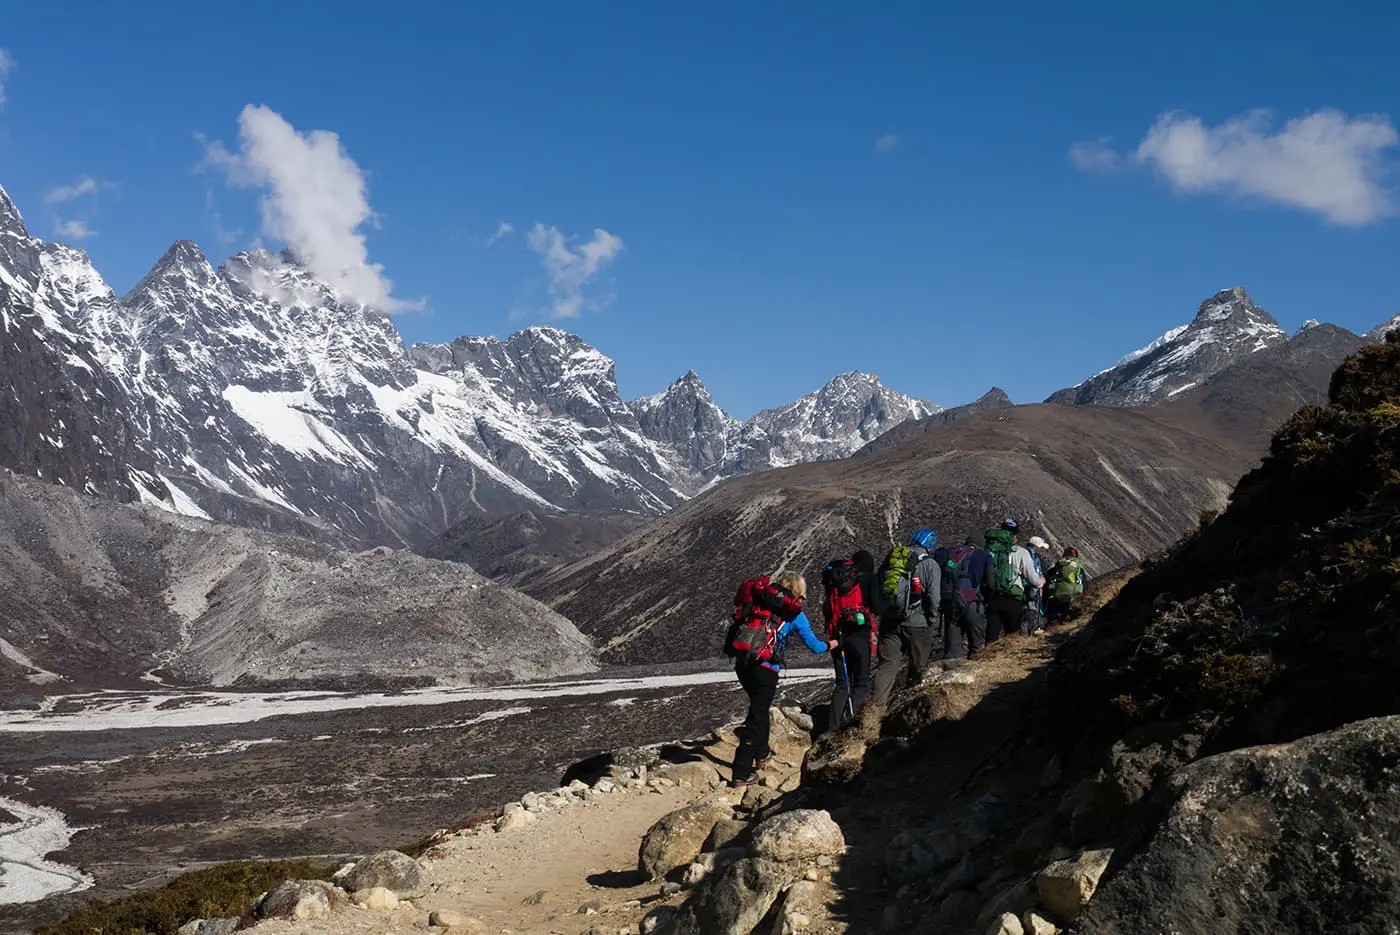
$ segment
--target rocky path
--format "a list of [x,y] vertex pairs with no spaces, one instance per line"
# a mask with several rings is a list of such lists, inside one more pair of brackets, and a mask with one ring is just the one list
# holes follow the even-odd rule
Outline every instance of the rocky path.
[[[1037,689],[1037,672],[1052,655],[1052,639],[1010,638],[976,662],[939,664],[889,712],[873,711],[862,723],[811,748],[810,719],[795,708],[774,718],[774,754],[759,786],[737,791],[724,785],[736,741],[732,731],[718,731],[705,742],[670,752],[670,762],[614,766],[609,775],[510,803],[492,823],[439,835],[409,870],[424,876],[417,882],[394,872],[340,880],[341,886],[306,883],[263,906],[259,935],[331,935],[337,933],[445,932],[456,935],[611,935],[668,930],[658,922],[673,922],[678,932],[732,930],[714,913],[752,911],[753,893],[766,902],[758,918],[738,923],[735,932],[769,914],[779,927],[828,935],[891,929],[896,893],[889,891],[886,845],[900,834],[899,821],[932,821],[942,812],[959,812],[996,752],[1015,737],[1021,711]],[[902,718],[911,732],[935,727],[946,734],[936,773],[911,815],[907,794],[897,815],[827,797],[838,823],[811,807],[821,803],[824,783],[848,765],[859,768],[885,720]],[[840,842],[837,853],[795,851],[782,859],[769,859],[718,840],[717,822],[752,833],[782,813],[821,816]],[[737,859],[743,866],[742,898],[720,907],[692,886],[705,870],[711,877]],[[695,832],[682,822],[663,834],[654,830],[664,816],[696,815]],[[651,874],[639,869],[639,845],[649,842]],[[219,928],[186,927],[185,935],[217,935]],[[875,774],[871,783],[904,782]],[[378,881],[398,895],[369,888]]]

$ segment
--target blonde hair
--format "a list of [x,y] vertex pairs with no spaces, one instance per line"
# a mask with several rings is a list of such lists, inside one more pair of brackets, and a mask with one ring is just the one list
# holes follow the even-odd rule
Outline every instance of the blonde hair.
[[778,586],[787,590],[800,600],[805,599],[807,592],[807,583],[805,579],[800,573],[788,571],[780,574],[775,581]]

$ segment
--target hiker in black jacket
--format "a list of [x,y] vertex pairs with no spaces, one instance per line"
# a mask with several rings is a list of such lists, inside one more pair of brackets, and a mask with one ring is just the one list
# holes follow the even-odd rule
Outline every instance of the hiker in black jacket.
[[971,534],[960,547],[941,548],[935,552],[942,575],[944,602],[944,659],[974,658],[986,645],[986,599],[994,589],[994,559],[985,549],[983,536]]
[[[829,729],[835,729],[855,717],[870,698],[873,690],[873,659],[878,628],[871,610],[870,619],[861,625],[842,625],[840,621],[828,619],[828,638],[840,642],[832,654],[836,673],[836,681],[833,691],[829,721]],[[879,588],[875,556],[867,550],[859,550],[852,555],[851,561],[858,571],[861,600],[866,610],[870,611]]]

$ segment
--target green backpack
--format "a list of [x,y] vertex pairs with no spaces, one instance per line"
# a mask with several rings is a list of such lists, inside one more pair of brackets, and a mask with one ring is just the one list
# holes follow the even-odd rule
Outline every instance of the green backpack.
[[899,624],[908,619],[911,605],[910,592],[910,577],[914,553],[907,545],[896,545],[889,554],[883,567],[882,584],[878,610],[882,621],[892,624]]
[[1025,599],[1024,587],[1020,576],[1011,564],[1010,558],[1014,543],[1012,532],[997,528],[989,530],[985,533],[986,548],[994,560],[994,597]]
[[1053,581],[1050,591],[1050,596],[1055,599],[1068,600],[1083,592],[1081,567],[1078,558],[1068,557],[1060,560],[1054,567],[1051,573]]

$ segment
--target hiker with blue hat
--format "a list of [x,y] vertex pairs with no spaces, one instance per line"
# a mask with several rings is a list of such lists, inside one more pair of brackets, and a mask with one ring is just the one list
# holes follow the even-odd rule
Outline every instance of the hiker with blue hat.
[[918,683],[929,660],[935,638],[941,637],[940,624],[941,573],[933,554],[937,541],[937,533],[930,529],[919,529],[911,535],[907,544],[893,547],[876,574],[880,587],[876,603],[879,625],[873,699],[876,703],[885,704],[890,700],[902,664],[907,659],[911,683]]

